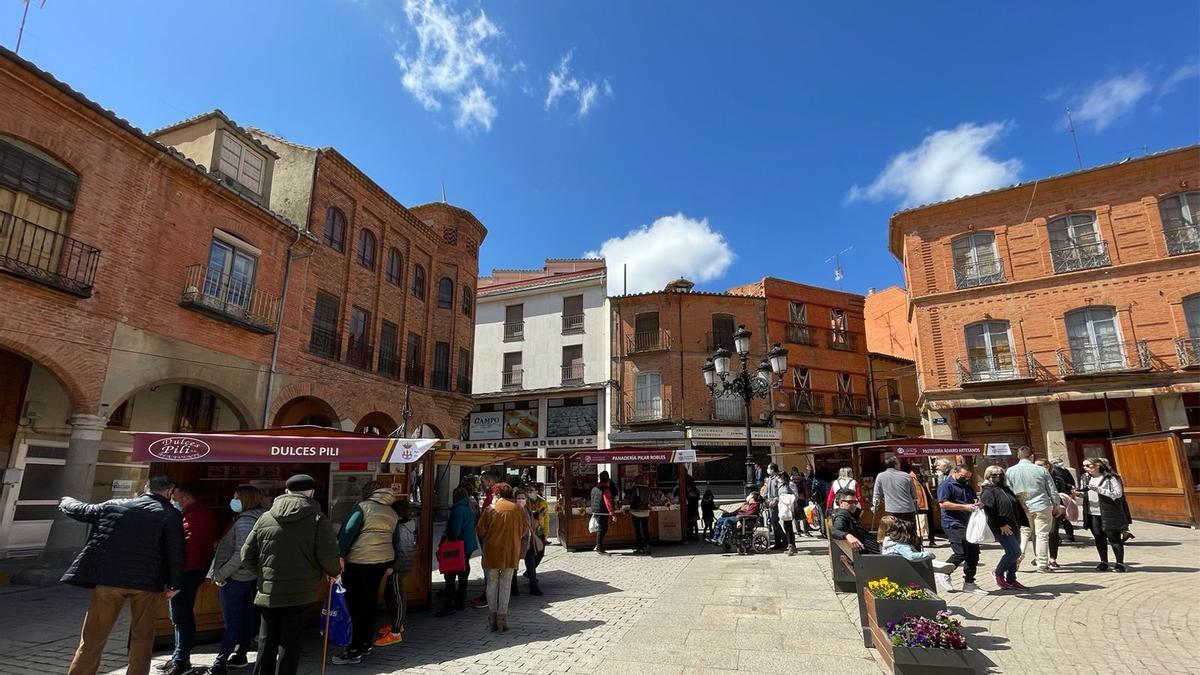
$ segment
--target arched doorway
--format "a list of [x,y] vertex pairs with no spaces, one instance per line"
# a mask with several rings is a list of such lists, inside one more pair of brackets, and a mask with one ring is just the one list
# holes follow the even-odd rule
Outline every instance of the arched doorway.
[[359,422],[355,429],[356,433],[359,433],[378,436],[388,436],[394,432],[399,426],[390,415],[380,412],[372,412],[363,417]]
[[308,396],[293,398],[283,405],[276,414],[272,426],[284,426],[305,425],[339,429],[338,417],[332,406],[319,398]]

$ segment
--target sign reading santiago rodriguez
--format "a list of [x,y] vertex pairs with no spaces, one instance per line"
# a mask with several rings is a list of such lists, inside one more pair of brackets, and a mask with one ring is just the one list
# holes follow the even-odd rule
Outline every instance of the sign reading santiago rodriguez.
[[419,460],[439,439],[412,439],[377,437],[304,437],[228,434],[174,434],[154,432],[135,432],[132,456],[133,461],[157,461],[180,462],[197,461],[220,462],[273,462],[304,460],[320,462],[365,462],[410,463]]

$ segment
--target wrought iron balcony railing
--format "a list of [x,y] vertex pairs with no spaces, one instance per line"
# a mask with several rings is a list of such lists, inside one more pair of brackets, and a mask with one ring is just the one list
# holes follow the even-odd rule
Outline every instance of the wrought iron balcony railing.
[[194,264],[185,268],[185,278],[183,291],[179,304],[240,325],[252,331],[265,334],[275,332],[280,306],[280,300],[255,288],[250,279],[222,273],[219,269],[202,264]]
[[833,349],[837,349],[847,351],[856,351],[856,345],[855,335],[844,329],[829,329],[828,336],[828,346]]
[[442,391],[450,391],[450,371],[447,369],[443,369],[435,368],[432,373],[431,388]]
[[472,386],[470,377],[459,375],[456,379],[456,385],[457,383],[456,391],[461,394],[471,394],[471,386]]
[[371,370],[373,362],[373,347],[364,336],[351,334],[349,337],[346,353],[345,362],[355,367],[366,370]]
[[819,329],[815,327],[798,323],[787,323],[785,333],[786,341],[793,344],[801,345],[816,346],[817,342],[816,334]]
[[669,350],[671,347],[671,337],[669,332],[665,330],[657,330],[655,331],[647,331],[637,332],[627,339],[627,354],[664,350]]
[[383,376],[395,379],[399,379],[400,375],[400,365],[394,344],[390,349],[386,346],[382,347],[379,355],[377,367],[377,372]]
[[521,389],[523,381],[523,371],[521,367],[515,367],[511,370],[507,371],[502,371],[502,389]]
[[1179,367],[1187,369],[1194,368],[1200,368],[1200,338],[1194,337],[1176,338],[1175,347],[1179,362]]
[[955,362],[958,368],[960,386],[974,384],[1031,379],[1036,379],[1037,370],[1032,353],[1016,353],[1009,352],[991,354],[986,356],[958,358]]
[[424,386],[425,381],[423,364],[409,362],[406,366],[405,373],[405,383],[419,387]]
[[1002,265],[999,260],[986,259],[975,262],[955,264],[954,269],[956,288],[961,289],[993,284],[1005,281]]
[[720,421],[733,421],[742,420],[744,416],[744,405],[742,400],[738,398],[719,397],[713,399],[712,419]]
[[1190,223],[1180,219],[1174,219],[1164,224],[1164,235],[1169,255],[1177,255],[1200,251],[1200,224]]
[[48,286],[82,297],[90,297],[100,254],[99,249],[6,212],[0,210],[0,270]]
[[1058,349],[1056,352],[1061,378],[1067,377],[1146,370],[1151,368],[1151,356],[1145,339],[1133,342],[1108,341],[1096,344],[1086,343],[1078,344],[1066,349]]
[[786,395],[782,404],[787,412],[801,413],[819,415],[824,414],[824,398],[822,394],[803,389],[786,390]]
[[668,421],[671,417],[671,401],[664,398],[652,398],[652,399],[626,403],[626,423],[642,423]]
[[868,417],[870,412],[869,402],[866,396],[855,395],[851,394],[835,394],[833,398],[833,409],[834,415],[840,416],[857,417]]
[[314,325],[310,337],[309,350],[312,354],[326,358],[336,360],[341,359],[341,335],[338,331]]
[[1108,266],[1110,262],[1106,242],[1100,241],[1094,243],[1068,246],[1057,246],[1051,248],[1051,256],[1055,273],[1060,273]]
[[584,332],[584,324],[585,314],[562,315],[562,334],[569,334]]
[[561,380],[562,384],[580,384],[584,382],[585,376],[585,363],[573,363],[561,366]]
[[503,324],[503,341],[519,341],[523,340],[524,334],[524,321],[508,322]]

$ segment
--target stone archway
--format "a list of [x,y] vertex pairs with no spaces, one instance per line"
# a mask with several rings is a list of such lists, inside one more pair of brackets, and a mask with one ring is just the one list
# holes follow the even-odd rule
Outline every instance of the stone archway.
[[[105,408],[104,415],[110,420],[126,417],[129,424],[133,424],[140,430],[168,430],[160,409],[156,419],[132,420],[146,400],[166,396],[172,397],[173,404],[180,408],[191,406],[199,407],[199,418],[209,417],[205,408],[212,407],[215,418],[210,422],[201,420],[198,425],[194,419],[187,424],[198,428],[192,429],[175,429],[177,420],[170,424],[170,430],[187,431],[245,430],[256,426],[256,415],[252,413],[249,404],[224,388],[209,382],[192,378],[181,377],[140,384],[127,392],[114,398]],[[161,408],[165,403],[157,400],[154,407]],[[187,411],[177,409],[176,413]]]
[[358,423],[355,429],[356,433],[362,433],[380,436],[387,436],[393,433],[399,426],[391,416],[381,412],[376,411],[366,414]]
[[338,415],[331,405],[319,398],[312,396],[300,396],[291,399],[282,404],[276,413],[272,423],[273,427],[301,425],[307,425],[331,428],[339,428]]

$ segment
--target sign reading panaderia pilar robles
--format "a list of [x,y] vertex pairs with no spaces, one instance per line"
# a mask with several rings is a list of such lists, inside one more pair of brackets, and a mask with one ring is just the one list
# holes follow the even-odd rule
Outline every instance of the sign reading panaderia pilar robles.
[[646,464],[673,463],[675,459],[675,450],[646,450],[640,449],[625,451],[615,450],[578,453],[579,463],[584,465],[607,464]]
[[437,443],[438,439],[415,439],[372,437],[299,437],[262,435],[137,432],[134,436],[132,460],[146,462],[355,462],[410,463],[418,460]]

